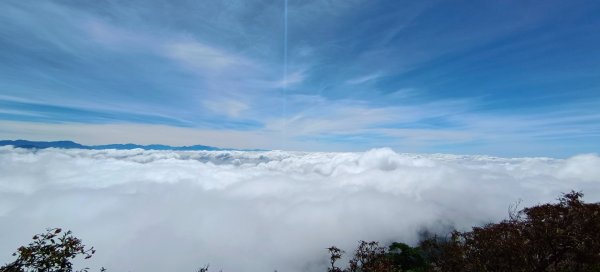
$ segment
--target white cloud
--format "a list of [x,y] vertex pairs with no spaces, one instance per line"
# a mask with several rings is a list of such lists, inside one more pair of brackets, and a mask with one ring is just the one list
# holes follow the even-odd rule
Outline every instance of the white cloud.
[[0,245],[0,264],[9,261],[10,253],[29,239],[30,235],[47,227],[59,226],[71,229],[88,244],[96,246],[98,253],[91,261],[92,267],[103,265],[111,270],[136,271],[190,271],[208,262],[214,270],[235,271],[323,271],[327,256],[325,247],[335,244],[349,250],[361,239],[415,241],[417,231],[425,227],[437,229],[451,223],[461,228],[505,217],[510,204],[523,198],[523,205],[552,201],[561,193],[572,189],[583,190],[589,202],[600,199],[600,183],[597,179],[600,159],[597,155],[583,155],[564,160],[547,158],[501,158],[478,156],[399,154],[387,149],[378,149],[361,153],[246,152],[184,152],[132,150],[122,151],[108,150],[100,151],[51,149],[35,151],[2,147],[0,154],[0,232],[5,234]]
[[243,58],[206,45],[195,41],[184,41],[182,42],[174,42],[166,44],[165,51],[168,57],[181,63],[194,71],[206,73],[209,72],[214,73],[223,72],[233,68],[250,67],[251,63]]
[[96,19],[89,19],[82,24],[83,31],[91,38],[91,40],[107,48],[114,50],[129,50],[156,46],[158,40],[149,35],[115,26]]
[[354,85],[360,84],[380,78],[383,75],[379,73],[375,73],[373,74],[363,75],[359,77],[354,78],[347,81],[346,82],[347,84]]
[[600,159],[597,155],[593,154],[583,154],[581,155],[575,156],[568,160],[567,162],[558,174],[559,177],[564,178],[570,178],[575,177],[579,180],[591,182],[598,182],[600,179],[600,167],[598,167],[600,164]]
[[286,75],[285,78],[278,81],[275,81],[273,85],[274,88],[278,88],[289,87],[303,82],[305,78],[305,72],[303,71],[296,71]]
[[4,109],[0,109],[0,114],[14,115],[25,116],[31,116],[40,117],[44,115],[42,115],[37,113],[26,111],[20,110]]
[[146,50],[168,58],[198,74],[213,74],[228,71],[234,68],[249,67],[253,66],[252,61],[217,47],[211,46],[184,35],[176,35],[163,33],[159,34],[151,34],[130,29],[118,27],[96,20],[91,20],[85,24],[84,28],[85,32],[96,42],[112,49],[119,50],[125,49],[132,50]]
[[234,118],[241,117],[239,115],[250,107],[244,102],[233,99],[219,99],[217,100],[206,100],[202,102],[203,107],[217,114],[226,116]]
[[364,133],[369,133],[384,136],[409,136],[415,139],[430,138],[434,135],[440,135],[439,131],[420,129],[411,129],[411,133],[407,133],[406,129],[399,129],[387,128],[399,124],[416,122],[429,118],[443,117],[448,114],[459,112],[464,108],[464,102],[459,100],[453,101],[441,101],[418,105],[380,106],[374,106],[364,101],[356,100],[339,100],[335,101],[326,99],[320,96],[300,96],[290,95],[288,99],[289,111],[293,113],[285,118],[271,118],[266,123],[266,127],[275,130],[281,130],[284,126],[290,135],[298,136],[333,135],[354,135]]

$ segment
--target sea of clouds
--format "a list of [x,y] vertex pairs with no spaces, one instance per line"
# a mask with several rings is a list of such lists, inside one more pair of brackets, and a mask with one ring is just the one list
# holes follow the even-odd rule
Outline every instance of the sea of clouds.
[[19,245],[28,244],[32,234],[43,231],[47,227],[61,227],[73,230],[86,244],[94,246],[99,252],[85,264],[93,268],[104,266],[111,271],[192,271],[208,263],[213,271],[324,271],[328,256],[325,248],[334,245],[352,252],[359,240],[400,241],[415,243],[423,229],[443,233],[453,226],[460,229],[506,218],[510,207],[522,199],[521,207],[555,200],[563,192],[578,190],[585,192],[585,201],[600,202],[600,157],[594,154],[584,154],[565,159],[541,158],[506,158],[436,154],[401,154],[388,149],[376,149],[361,153],[334,153],[214,151],[70,150],[56,149],[34,150],[0,147],[0,264],[12,261],[11,255]]

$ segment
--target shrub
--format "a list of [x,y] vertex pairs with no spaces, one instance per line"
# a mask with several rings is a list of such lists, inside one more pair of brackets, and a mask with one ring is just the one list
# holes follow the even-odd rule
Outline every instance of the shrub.
[[341,258],[344,252],[338,248],[333,246],[328,249],[330,253],[330,266],[328,269],[329,272],[385,272],[408,271],[426,271],[427,264],[420,249],[411,247],[403,243],[393,243],[387,248],[380,246],[378,242],[373,241],[369,242],[364,241],[360,241],[359,245],[355,251],[346,268],[341,268],[335,265],[337,261]]
[[[0,272],[71,272],[73,269],[71,261],[78,256],[82,256],[86,259],[90,259],[95,252],[93,247],[87,249],[80,239],[72,235],[71,231],[64,232],[59,228],[46,229],[46,233],[38,234],[33,236],[33,241],[27,246],[20,246],[12,256],[18,256],[16,260],[4,266],[0,267]],[[84,268],[76,272],[87,272],[89,268]],[[106,271],[103,267],[100,271]]]
[[545,204],[532,207],[510,214],[510,218],[499,223],[476,227],[469,232],[452,232],[450,239],[430,239],[421,243],[421,247],[429,254],[432,270],[443,271],[595,271],[600,271],[600,203],[584,203],[581,199],[584,194],[574,191],[561,196],[558,204]]
[[436,236],[424,240],[415,248],[401,243],[394,243],[387,249],[374,242],[361,241],[351,260],[346,268],[337,267],[336,262],[342,257],[343,251],[335,247],[329,248],[330,256],[329,272],[367,272],[418,271],[470,272],[481,271],[544,271],[548,272],[563,271],[600,271],[600,203],[583,203],[581,193],[572,191],[560,197],[558,203],[538,205],[509,213],[509,219],[503,221],[474,228],[466,232],[453,231],[445,238]]

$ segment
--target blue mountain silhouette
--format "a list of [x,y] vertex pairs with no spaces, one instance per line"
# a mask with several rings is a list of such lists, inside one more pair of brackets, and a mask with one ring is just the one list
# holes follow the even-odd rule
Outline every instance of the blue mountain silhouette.
[[39,141],[17,140],[0,140],[0,146],[7,146],[9,145],[20,148],[36,149],[53,148],[74,149],[72,148],[96,150],[111,149],[125,150],[132,149],[157,150],[199,151],[229,150],[231,149],[224,149],[216,147],[202,145],[182,146],[173,146],[153,144],[152,145],[124,144],[93,145],[89,146],[80,144],[72,141]]

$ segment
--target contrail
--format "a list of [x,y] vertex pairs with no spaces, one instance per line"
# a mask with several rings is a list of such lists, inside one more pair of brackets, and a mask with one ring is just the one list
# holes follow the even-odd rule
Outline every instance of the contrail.
[[287,104],[287,100],[286,96],[287,88],[287,71],[288,67],[287,52],[288,43],[287,39],[288,33],[288,0],[284,0],[284,28],[283,43],[284,47],[283,58],[283,82],[282,93],[283,97],[282,106],[282,118],[283,122],[282,127],[282,150],[285,149],[286,135],[286,130]]

